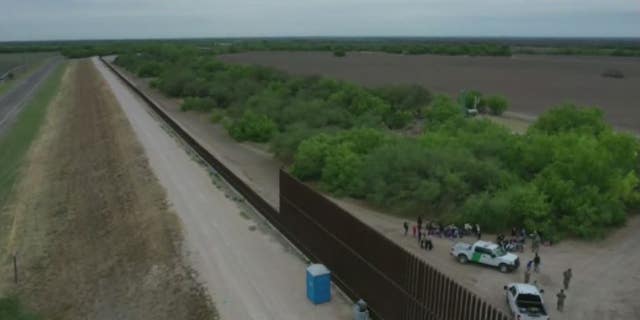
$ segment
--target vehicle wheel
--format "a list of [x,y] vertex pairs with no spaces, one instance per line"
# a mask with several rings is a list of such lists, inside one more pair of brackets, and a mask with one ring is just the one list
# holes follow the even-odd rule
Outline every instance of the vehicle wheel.
[[462,254],[461,253],[458,257],[458,261],[462,264],[466,264],[468,261],[468,259],[466,255]]
[[508,266],[505,264],[500,264],[499,267],[500,272],[505,273],[507,273],[509,270]]

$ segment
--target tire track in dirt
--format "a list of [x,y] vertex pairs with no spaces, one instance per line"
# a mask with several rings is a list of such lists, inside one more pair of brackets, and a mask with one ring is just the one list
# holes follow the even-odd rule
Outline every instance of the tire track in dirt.
[[31,308],[52,319],[209,319],[215,317],[208,299],[194,278],[194,273],[182,261],[180,224],[175,214],[168,209],[164,191],[151,171],[144,153],[114,97],[89,60],[73,62],[64,82],[61,94],[50,107],[46,123],[30,154],[26,172],[12,203],[3,214],[15,217],[14,238],[10,250],[19,252],[21,281],[15,290]]

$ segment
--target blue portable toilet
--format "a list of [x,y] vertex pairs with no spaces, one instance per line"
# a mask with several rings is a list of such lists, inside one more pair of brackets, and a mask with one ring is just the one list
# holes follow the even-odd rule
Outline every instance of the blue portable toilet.
[[307,269],[307,296],[310,301],[315,304],[321,304],[330,301],[331,297],[331,278],[330,271],[322,264],[312,264]]

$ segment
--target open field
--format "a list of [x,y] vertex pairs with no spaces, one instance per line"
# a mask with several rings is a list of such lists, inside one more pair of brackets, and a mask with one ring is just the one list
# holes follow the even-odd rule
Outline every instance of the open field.
[[[28,308],[49,319],[214,319],[215,315],[205,293],[195,280],[195,274],[183,261],[181,227],[175,213],[168,209],[165,192],[152,173],[144,153],[115,99],[90,61],[73,61],[64,76],[56,98],[48,105],[44,124],[24,161],[24,172],[9,199],[0,212],[1,231],[0,295],[17,294]],[[16,254],[18,261],[18,285],[14,283],[10,254]]]
[[[503,94],[510,100],[512,111],[527,114],[538,115],[553,106],[566,101],[572,101],[582,105],[599,106],[606,112],[607,119],[616,127],[640,131],[640,108],[636,108],[640,97],[640,58],[549,56],[518,55],[511,57],[480,57],[420,55],[414,56],[373,53],[349,53],[345,58],[338,58],[327,52],[249,52],[218,56],[222,61],[234,63],[255,64],[274,67],[295,74],[317,74],[355,82],[372,87],[388,84],[420,84],[433,91],[457,95],[462,89],[476,89],[488,94]],[[605,78],[600,75],[607,69],[618,69],[625,75],[624,79]]]
[[[556,246],[542,248],[541,253],[543,261],[542,272],[533,276],[546,291],[545,297],[549,309],[555,309],[555,294],[561,286],[562,271],[569,267],[573,268],[574,276],[563,315],[551,310],[552,319],[590,320],[601,319],[634,319],[640,317],[640,310],[634,300],[640,293],[640,279],[629,266],[640,264],[640,252],[631,248],[639,241],[637,232],[640,222],[640,217],[632,216],[627,225],[614,232],[605,240],[599,243],[573,240],[566,240]],[[206,114],[194,112],[180,112],[179,100],[167,98],[157,91],[149,88],[145,80],[137,79],[135,84],[147,92],[206,147],[271,203],[278,206],[278,184],[277,171],[282,164],[270,155],[247,144],[236,143],[219,124],[211,124]],[[495,305],[505,309],[503,284],[513,281],[522,281],[523,269],[511,274],[502,274],[492,269],[469,265],[461,265],[448,255],[448,250],[453,243],[444,239],[435,239],[435,251],[426,253],[418,248],[417,241],[403,235],[401,229],[403,219],[373,210],[361,202],[344,199],[335,200],[357,217],[400,245],[414,253]],[[533,256],[528,250],[520,256],[524,263]],[[485,234],[484,239],[494,240],[493,236]],[[469,237],[465,241],[474,241]]]

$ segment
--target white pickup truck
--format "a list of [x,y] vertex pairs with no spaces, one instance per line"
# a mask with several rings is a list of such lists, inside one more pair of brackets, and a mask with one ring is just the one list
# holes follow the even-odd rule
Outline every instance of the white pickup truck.
[[504,287],[506,294],[506,300],[516,320],[550,320],[542,298],[543,291],[532,285],[519,283],[511,283]]
[[454,245],[450,252],[452,256],[456,258],[459,262],[464,264],[470,261],[481,264],[497,267],[500,271],[504,273],[515,270],[519,267],[519,259],[517,255],[510,253],[508,253],[502,248],[496,244],[484,241],[476,241],[473,245],[461,242]]

